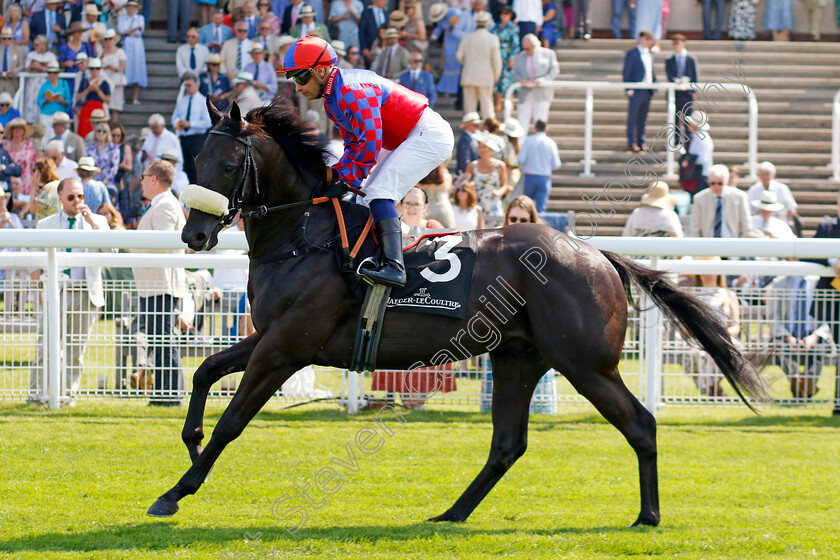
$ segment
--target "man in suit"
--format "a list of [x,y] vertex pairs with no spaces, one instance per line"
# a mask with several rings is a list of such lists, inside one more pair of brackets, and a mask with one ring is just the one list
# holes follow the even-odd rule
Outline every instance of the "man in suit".
[[292,27],[297,24],[300,12],[304,5],[303,0],[290,0],[290,4],[285,9],[282,15],[281,24],[281,35],[288,35]]
[[687,40],[683,34],[675,34],[673,38],[674,55],[666,60],[665,67],[668,81],[680,84],[686,88],[675,92],[676,109],[675,116],[675,127],[677,134],[677,140],[684,145],[689,137],[686,124],[682,117],[692,114],[694,95],[694,91],[690,88],[689,84],[698,82],[698,66],[695,58],[688,54],[686,47]]
[[62,0],[46,0],[45,9],[33,13],[30,20],[30,42],[39,35],[46,35],[49,49],[57,49],[58,45],[63,42],[63,34],[67,24],[64,15],[58,12],[58,7],[62,4]]
[[265,61],[275,67],[277,63],[277,54],[280,48],[280,36],[271,33],[271,26],[269,21],[260,21],[258,28],[258,35],[252,39],[252,44],[257,44],[261,45],[265,54]]
[[179,78],[181,78],[187,73],[191,73],[197,75],[206,71],[206,62],[209,57],[210,53],[208,48],[198,42],[199,36],[199,31],[195,28],[190,28],[186,34],[187,42],[176,49],[176,66]]
[[187,73],[183,78],[184,94],[177,103],[171,119],[172,125],[179,139],[183,158],[183,169],[191,183],[197,183],[197,178],[194,159],[200,152],[203,147],[207,133],[212,126],[206,106],[206,98],[198,92],[198,79],[195,74]]
[[361,52],[364,58],[366,67],[370,67],[373,61],[373,54],[372,47],[378,36],[378,31],[380,27],[388,22],[388,15],[385,10],[387,0],[372,0],[372,4],[363,10],[362,14],[359,21],[359,36]]
[[522,50],[514,58],[513,79],[520,82],[521,86],[518,97],[519,122],[527,133],[532,122],[540,121],[548,122],[548,112],[554,93],[553,88],[542,86],[541,81],[554,79],[560,70],[555,52],[550,49],[542,48],[536,35],[528,34],[522,40]]
[[[154,364],[154,394],[149,404],[160,406],[180,406],[183,387],[183,379],[179,347],[172,339],[172,332],[175,323],[177,300],[186,296],[186,270],[180,267],[162,268],[144,268],[134,267],[133,271],[139,298],[140,315],[145,327],[144,331],[149,341],[149,362]],[[144,197],[151,201],[151,205],[138,224],[137,230],[181,231],[186,222],[182,207],[171,191],[174,174],[174,167],[168,161],[154,161],[147,166],[142,176],[141,184]],[[143,386],[146,380],[132,378],[132,384]],[[183,248],[159,252],[184,254]]]
[[64,147],[64,152],[66,157],[78,163],[79,159],[85,155],[85,145],[84,141],[81,137],[70,130],[71,119],[67,113],[59,111],[53,114],[53,124],[52,129],[53,135],[47,141],[54,139],[62,140]]
[[13,44],[13,33],[10,27],[4,27],[0,33],[0,63],[0,93],[5,92],[13,95],[17,91],[19,84],[19,80],[18,75],[23,71],[25,55],[20,45]]
[[723,165],[713,165],[709,173],[709,187],[695,196],[690,212],[689,237],[740,238],[751,230],[751,222],[749,212],[749,206],[746,195],[737,188],[728,186],[729,170]]
[[456,145],[456,172],[459,173],[465,171],[469,163],[478,159],[478,145],[476,140],[473,135],[478,129],[482,122],[477,112],[472,112],[464,115],[461,122],[460,127],[463,131]]
[[310,5],[304,5],[299,14],[298,22],[290,29],[289,34],[294,38],[301,38],[310,35],[315,35],[320,37],[329,42],[331,39],[328,28],[322,23],[315,23],[315,11]]
[[[840,295],[833,285],[840,276],[840,258],[830,258],[828,259],[807,259],[812,262],[833,267],[835,277],[821,277],[817,283],[815,296],[811,311],[818,324],[829,323],[832,337],[835,344],[840,343]],[[833,217],[826,217],[818,226],[813,238],[840,238],[840,197],[837,199],[837,215]],[[840,416],[840,370],[839,368],[835,388],[835,399],[832,416]]]
[[[725,8],[726,0],[701,0],[702,4],[702,15],[704,40],[720,40],[721,34],[725,12]],[[713,6],[716,12],[713,24],[711,14]]]
[[247,23],[240,21],[235,24],[234,31],[235,37],[225,42],[220,53],[223,60],[221,71],[226,74],[231,81],[252,61],[250,54],[251,42],[247,37],[248,31]]
[[[81,382],[81,375],[84,364],[84,354],[89,335],[97,320],[100,308],[105,304],[101,267],[73,267],[62,270],[61,278],[65,280],[61,304],[64,314],[61,336],[67,342],[64,354],[64,372],[63,395],[65,403],[73,407]],[[62,210],[37,222],[36,229],[110,230],[108,223],[104,217],[96,214],[85,204],[83,184],[77,179],[64,179],[56,188]],[[29,401],[41,402],[44,386],[41,382],[43,371],[43,324],[40,324],[35,361],[30,372],[29,391]],[[35,270],[32,274],[33,280],[40,281],[42,270]],[[73,253],[85,253],[88,249],[67,249]]]
[[410,52],[399,44],[399,33],[397,29],[393,28],[388,28],[386,35],[386,41],[385,48],[380,51],[373,63],[371,67],[372,71],[386,78],[394,80],[404,71],[409,68]]
[[201,27],[199,31],[199,37],[198,42],[204,45],[213,53],[220,53],[223,43],[232,38],[233,34],[231,28],[223,24],[224,13],[224,9],[217,9],[213,11],[211,22]]
[[433,109],[437,98],[437,93],[433,75],[422,68],[423,62],[423,56],[420,52],[411,53],[410,62],[410,69],[404,72],[400,75],[399,82],[402,85],[429,98],[429,106]]
[[465,112],[473,112],[477,110],[480,102],[481,118],[495,117],[495,112],[493,98],[493,86],[500,76],[502,69],[502,63],[500,49],[500,42],[498,36],[489,32],[487,28],[492,22],[492,16],[487,12],[480,12],[475,19],[477,27],[475,31],[466,34],[460,42],[456,55],[457,60],[462,64],[460,83],[463,89],[463,104]]
[[258,35],[258,30],[259,22],[261,21],[257,14],[256,2],[253,0],[247,0],[244,4],[244,8],[243,21],[247,23],[249,31],[248,34],[248,38],[252,39]]
[[[655,43],[651,31],[644,30],[639,33],[636,47],[626,52],[622,74],[624,82],[637,82],[645,84],[651,84],[656,82],[653,56],[649,48]],[[644,138],[647,115],[651,99],[654,94],[654,89],[627,89],[626,94],[629,99],[627,123],[627,129],[628,151],[639,152],[645,148]]]

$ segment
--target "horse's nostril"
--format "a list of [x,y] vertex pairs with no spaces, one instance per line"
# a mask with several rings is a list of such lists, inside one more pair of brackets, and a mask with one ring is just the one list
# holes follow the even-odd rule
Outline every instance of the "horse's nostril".
[[201,243],[203,245],[207,238],[206,234],[203,232],[199,232],[193,235],[193,241],[197,243]]

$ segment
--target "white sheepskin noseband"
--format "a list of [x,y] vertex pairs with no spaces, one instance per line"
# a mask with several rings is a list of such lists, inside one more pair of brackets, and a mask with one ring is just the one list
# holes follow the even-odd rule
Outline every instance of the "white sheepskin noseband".
[[181,192],[180,197],[181,202],[188,208],[195,209],[216,216],[223,216],[227,214],[229,210],[229,203],[228,198],[221,194],[196,184],[190,184]]

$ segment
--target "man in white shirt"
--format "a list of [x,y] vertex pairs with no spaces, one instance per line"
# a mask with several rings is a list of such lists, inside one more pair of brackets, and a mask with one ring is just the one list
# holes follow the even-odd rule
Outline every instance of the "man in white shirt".
[[[696,110],[689,116],[685,117],[685,122],[687,125],[690,135],[688,154],[696,157],[695,165],[701,167],[701,173],[697,180],[695,193],[705,189],[708,185],[710,171],[714,164],[713,158],[714,150],[714,142],[709,133],[710,127],[707,114],[701,110]],[[682,165],[688,165],[688,161],[684,159]]]
[[[180,143],[181,151],[179,155],[183,158],[183,169],[189,179],[190,183],[196,183],[197,179],[194,158],[201,152],[207,133],[212,125],[206,105],[206,98],[198,92],[198,77],[192,73],[188,73],[183,76],[184,94],[177,104],[171,118],[172,124],[177,133]],[[172,164],[178,166],[177,162]]]
[[763,192],[768,191],[773,192],[782,206],[774,215],[784,220],[791,218],[796,215],[798,206],[788,186],[775,180],[776,172],[775,166],[770,161],[766,161],[759,164],[758,169],[759,181],[748,188],[747,195],[748,199],[753,206],[760,200]]
[[210,54],[208,47],[199,43],[198,40],[199,34],[197,28],[190,28],[186,34],[187,43],[179,46],[176,52],[176,66],[179,78],[188,72],[198,75],[202,73],[206,72],[206,62]]
[[60,180],[71,178],[78,179],[78,175],[76,171],[78,164],[65,156],[65,150],[63,141],[55,139],[49,142],[46,147],[46,156],[54,161],[57,169]]
[[765,234],[767,237],[779,239],[796,239],[795,235],[787,223],[774,215],[777,212],[785,209],[784,205],[779,203],[775,193],[766,189],[761,194],[760,200],[751,202],[751,205],[759,214],[752,216],[752,228]]
[[[168,148],[175,148],[180,155],[181,149],[179,138],[173,133],[165,128],[165,118],[160,114],[157,113],[150,116],[148,122],[149,128],[151,133],[147,136],[141,148],[141,159],[144,164],[160,159],[161,154]],[[182,170],[183,166],[179,164],[176,169]]]
[[[651,84],[657,82],[653,65],[653,57],[649,49],[654,43],[653,34],[647,30],[641,30],[638,35],[637,46],[626,52],[622,75],[624,82],[636,82],[644,84]],[[627,129],[628,151],[633,152],[638,152],[645,149],[644,138],[647,115],[654,90],[643,88],[626,90],[626,94],[629,100],[628,108]]]

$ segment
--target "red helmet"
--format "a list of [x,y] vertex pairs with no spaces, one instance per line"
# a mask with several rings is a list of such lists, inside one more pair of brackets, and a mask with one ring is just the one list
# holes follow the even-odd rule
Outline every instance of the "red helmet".
[[283,67],[279,73],[284,73],[293,72],[299,70],[308,70],[327,67],[336,64],[338,60],[336,53],[330,44],[322,38],[310,36],[306,36],[295,42],[288,50],[285,55]]

